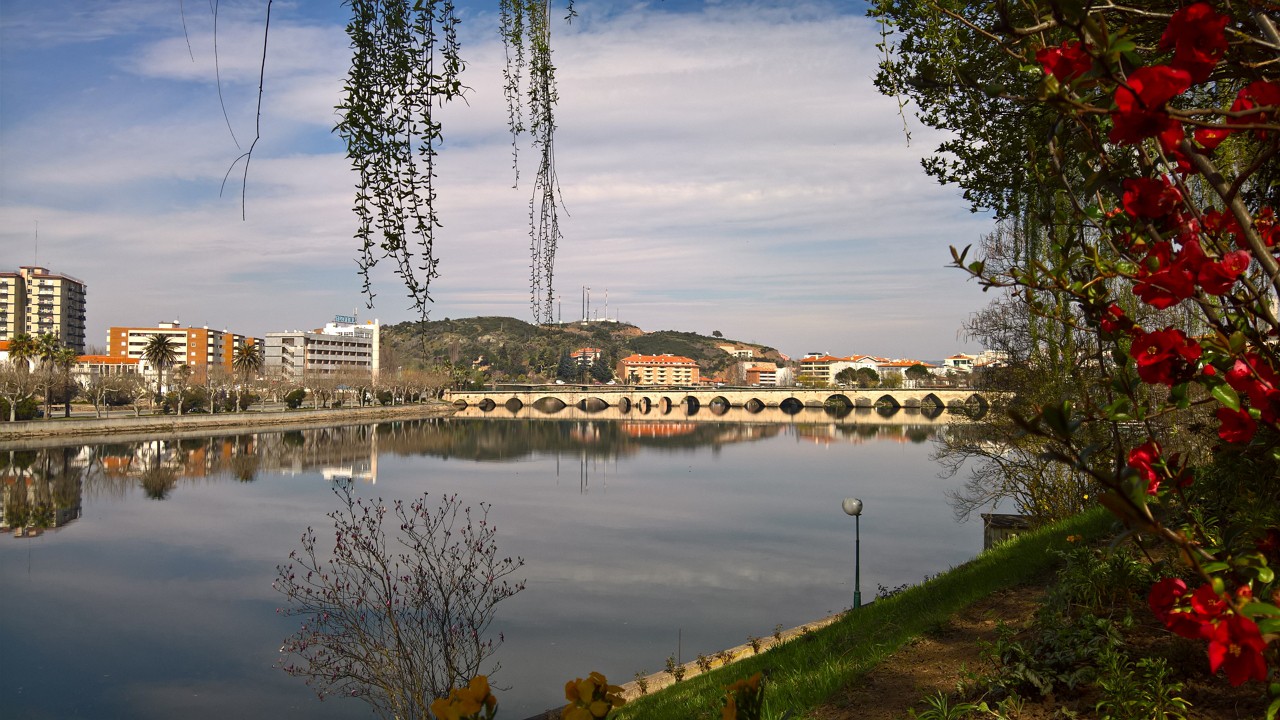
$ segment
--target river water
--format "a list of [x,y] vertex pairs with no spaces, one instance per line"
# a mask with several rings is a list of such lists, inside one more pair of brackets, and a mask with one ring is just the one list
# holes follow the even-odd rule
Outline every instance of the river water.
[[639,671],[658,672],[671,654],[686,661],[842,610],[853,603],[854,521],[840,510],[843,497],[858,496],[865,506],[860,523],[862,597],[945,570],[974,556],[983,547],[981,522],[957,523],[946,497],[962,480],[939,478],[929,438],[945,430],[949,415],[931,419],[905,410],[889,418],[863,413],[838,417],[809,409],[785,422],[730,422],[685,418],[656,421],[457,418],[288,432],[0,452],[0,469],[10,507],[25,486],[30,507],[43,498],[48,529],[33,537],[0,536],[0,699],[5,718],[368,718],[366,706],[349,698],[319,701],[302,682],[273,667],[282,641],[299,623],[276,612],[284,599],[271,588],[277,569],[310,525],[327,541],[334,483],[351,481],[361,497],[410,500],[422,494],[457,493],[465,504],[490,503],[501,553],[522,556],[527,589],[500,605],[493,629],[504,636],[495,677],[502,718],[518,720],[558,703],[565,680],[597,670],[622,683]]

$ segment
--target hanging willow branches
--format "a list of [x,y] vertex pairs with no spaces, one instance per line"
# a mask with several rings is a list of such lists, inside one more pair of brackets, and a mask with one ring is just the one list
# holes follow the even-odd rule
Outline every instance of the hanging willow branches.
[[[350,0],[351,16],[347,29],[354,50],[336,130],[347,144],[347,154],[359,176],[354,208],[358,219],[359,267],[370,307],[374,297],[370,273],[383,258],[391,259],[421,319],[427,319],[431,281],[438,276],[438,255],[434,246],[440,222],[436,210],[436,160],[443,138],[438,109],[467,91],[460,78],[463,67],[457,33],[459,20],[453,3],[446,0]],[[530,201],[531,301],[535,322],[551,320],[553,267],[556,247],[562,236],[557,223],[561,200],[554,164],[554,109],[557,97],[550,45],[549,0],[500,0],[501,30],[507,55],[504,77],[515,168],[519,180],[517,150],[520,137],[527,132],[540,158]],[[570,1],[568,19],[574,17]]]
[[[558,99],[550,43],[549,0],[500,0],[502,32],[506,54],[504,73],[504,92],[507,100],[509,129],[512,135],[513,166],[519,179],[518,155],[519,139],[523,133],[529,133],[533,148],[539,153],[538,166],[529,203],[531,272],[530,279],[531,307],[536,323],[550,322],[552,318],[554,261],[558,241],[562,238],[558,224],[558,214],[562,200],[554,163],[554,107]],[[566,20],[571,20],[574,15],[573,4],[569,1]],[[525,107],[526,102],[528,115],[526,126]]]
[[354,207],[359,222],[355,237],[362,243],[358,263],[370,307],[374,297],[369,273],[383,257],[392,259],[419,316],[426,320],[430,298],[430,281],[437,276],[438,257],[434,247],[436,229],[441,226],[435,208],[436,159],[443,129],[435,114],[445,102],[461,96],[466,89],[459,78],[464,66],[457,36],[458,19],[452,2],[435,0],[350,0],[351,20],[347,28],[354,54],[339,111],[343,116],[335,129],[347,144],[349,158],[360,175]]

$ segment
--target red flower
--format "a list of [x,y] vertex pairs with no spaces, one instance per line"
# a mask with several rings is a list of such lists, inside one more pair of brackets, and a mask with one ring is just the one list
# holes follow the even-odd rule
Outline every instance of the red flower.
[[1178,206],[1181,196],[1180,192],[1165,178],[1125,178],[1122,184],[1123,189],[1122,204],[1126,213],[1136,218],[1162,218],[1172,213]]
[[1192,612],[1207,620],[1215,620],[1227,610],[1227,604],[1220,594],[1215,591],[1211,583],[1204,583],[1191,596],[1191,606]]
[[1189,72],[1194,83],[1204,82],[1228,48],[1224,29],[1230,20],[1230,16],[1217,14],[1208,3],[1200,2],[1181,9],[1173,14],[1159,44],[1161,50],[1174,49],[1174,58],[1171,65]]
[[1195,289],[1195,276],[1186,262],[1174,262],[1153,272],[1143,271],[1138,277],[1138,281],[1132,288],[1134,293],[1144,302],[1158,309],[1165,309],[1192,296]]
[[1187,592],[1187,586],[1183,580],[1175,578],[1165,578],[1152,586],[1148,599],[1149,605],[1154,615],[1163,623],[1167,623],[1167,618],[1173,610],[1177,602]]
[[1042,66],[1046,74],[1054,77],[1064,83],[1068,83],[1080,77],[1092,69],[1093,60],[1079,41],[1067,41],[1056,47],[1045,47],[1036,52],[1036,59]]
[[1232,410],[1223,406],[1216,411],[1216,415],[1221,423],[1218,432],[1219,437],[1226,442],[1236,444],[1248,443],[1255,436],[1257,425],[1246,409]]
[[1260,411],[1261,417],[1265,422],[1274,423],[1280,418],[1280,375],[1268,365],[1266,359],[1256,353],[1248,353],[1242,358],[1237,359],[1230,370],[1226,374],[1226,379],[1229,385],[1238,392],[1246,395],[1251,406]]
[[1117,88],[1114,95],[1115,109],[1112,113],[1113,128],[1109,136],[1112,143],[1137,143],[1144,139],[1172,132],[1176,127],[1179,133],[1181,125],[1160,109],[1164,104],[1190,87],[1192,79],[1187,71],[1166,66],[1146,66],[1136,70],[1127,78],[1127,84]]
[[1273,247],[1280,242],[1280,223],[1277,223],[1275,214],[1272,208],[1268,206],[1260,209],[1256,214],[1254,220],[1254,224],[1264,244],[1268,247]]
[[1129,351],[1130,356],[1135,360],[1139,377],[1145,382],[1172,386],[1189,378],[1194,372],[1193,363],[1199,359],[1202,351],[1198,344],[1188,339],[1183,332],[1175,328],[1168,328],[1148,334],[1137,329]]
[[1161,473],[1157,470],[1163,464],[1160,456],[1161,450],[1159,444],[1154,441],[1150,441],[1131,450],[1128,457],[1128,465],[1136,471],[1140,477],[1148,483],[1148,494],[1154,494],[1158,491],[1161,479]]
[[1106,333],[1111,334],[1131,329],[1133,325],[1132,321],[1124,315],[1124,311],[1114,303],[1109,305],[1105,312],[1099,319],[1099,326],[1102,331]]
[[[1260,108],[1269,107],[1273,108],[1280,107],[1280,84],[1263,81],[1255,81],[1240,90],[1231,108],[1232,112],[1254,111]],[[1250,113],[1242,117],[1228,117],[1227,122],[1231,124],[1247,124],[1268,122],[1272,118],[1272,113],[1258,111]]]
[[1217,672],[1220,667],[1225,668],[1228,679],[1232,686],[1238,686],[1248,680],[1266,681],[1267,671],[1263,653],[1266,648],[1258,627],[1252,620],[1233,614],[1216,624],[1210,637],[1208,651],[1211,672]]
[[1236,281],[1249,267],[1251,260],[1251,254],[1242,250],[1238,250],[1225,254],[1221,261],[1211,261],[1203,263],[1197,271],[1197,281],[1206,292],[1213,295],[1221,295],[1227,292]]
[[1195,129],[1194,136],[1197,142],[1205,149],[1211,151],[1215,149],[1233,132],[1231,129],[1220,126],[1212,127],[1199,127]]

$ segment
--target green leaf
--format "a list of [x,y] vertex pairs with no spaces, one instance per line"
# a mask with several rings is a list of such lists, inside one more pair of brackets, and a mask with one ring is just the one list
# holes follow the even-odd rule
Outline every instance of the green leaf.
[[1223,383],[1214,387],[1211,392],[1212,396],[1224,406],[1233,411],[1238,411],[1240,408],[1240,401],[1237,392],[1227,384]]
[[1257,576],[1259,581],[1265,584],[1270,584],[1275,578],[1274,571],[1268,567],[1260,567],[1257,571]]
[[1202,566],[1202,570],[1206,573],[1210,574],[1227,570],[1230,567],[1228,563],[1220,561],[1213,562],[1207,563]]
[[1275,616],[1276,620],[1280,620],[1280,608],[1272,604],[1259,601],[1252,601],[1243,606],[1243,612],[1251,617],[1262,616]]

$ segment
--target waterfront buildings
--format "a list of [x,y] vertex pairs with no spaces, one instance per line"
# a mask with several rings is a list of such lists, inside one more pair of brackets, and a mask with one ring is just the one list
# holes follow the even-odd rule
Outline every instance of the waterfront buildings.
[[194,380],[200,382],[209,367],[220,367],[229,372],[232,370],[236,347],[248,344],[260,344],[261,340],[235,333],[203,327],[199,328],[183,327],[175,321],[158,323],[155,327],[128,327],[114,326],[109,329],[107,341],[108,347],[108,356],[116,358],[130,358],[142,361],[143,372],[151,372],[145,365],[144,350],[152,336],[159,335],[171,338],[177,352],[177,363],[192,366]]
[[137,358],[112,356],[108,355],[81,355],[71,370],[71,377],[83,386],[102,378],[121,375],[141,374],[141,360]]
[[313,375],[331,375],[353,370],[371,372],[375,379],[380,369],[380,326],[377,319],[360,324],[354,316],[339,315],[322,328],[309,331],[270,332],[265,335],[264,370],[269,373],[296,380]]
[[637,355],[629,356],[620,360],[617,366],[617,375],[623,382],[638,385],[692,385],[700,382],[700,370],[695,361],[686,357],[667,354],[659,355]]
[[64,345],[80,353],[85,352],[85,328],[86,286],[84,282],[69,275],[54,273],[43,267],[35,266],[22,266],[16,271],[0,271],[0,340],[8,340],[23,333],[36,337],[47,334],[55,336]]

